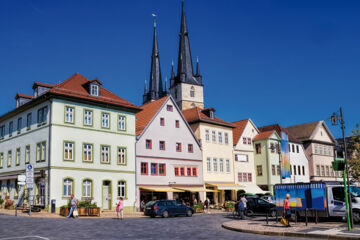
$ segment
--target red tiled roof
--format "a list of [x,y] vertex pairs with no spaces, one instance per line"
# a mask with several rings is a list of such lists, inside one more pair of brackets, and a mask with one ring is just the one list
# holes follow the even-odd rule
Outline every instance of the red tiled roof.
[[85,89],[84,85],[90,81],[90,80],[78,73],[77,73],[72,76],[66,80],[59,84],[54,85],[48,92],[53,94],[67,96],[84,99],[96,102],[106,103],[135,109],[140,109],[139,107],[127,101],[115,94],[104,88],[100,86],[100,96],[93,96]]
[[316,121],[308,123],[307,123],[286,127],[286,130],[290,133],[295,137],[300,140],[305,140],[309,139],[320,121]]
[[34,82],[33,85],[32,89],[33,88],[34,89],[38,86],[46,87],[51,88],[57,85],[58,84],[50,84],[38,82]]
[[34,97],[31,95],[24,94],[18,93],[17,93],[15,97],[15,99],[20,98],[18,97],[24,98],[31,99]]
[[238,142],[247,124],[249,120],[250,119],[245,119],[243,120],[238,121],[231,123],[236,126],[235,127],[233,130],[233,145],[237,145]]
[[198,107],[194,107],[194,108],[187,109],[182,111],[183,114],[188,123],[197,122],[206,122],[210,123],[224,126],[229,127],[235,128],[235,126],[231,123],[223,120],[215,116],[213,117],[215,118],[211,118],[203,112],[210,109],[202,109]]
[[272,131],[267,131],[261,132],[257,135],[254,137],[253,141],[255,141],[269,138],[273,133],[275,130],[270,130]]
[[288,140],[292,142],[300,142],[299,140],[294,137],[291,133],[284,128],[282,127],[278,124],[272,124],[274,125],[270,125],[257,128],[261,131],[260,132],[275,130],[280,137],[281,137],[281,133],[282,131],[286,133],[288,136]]
[[148,103],[140,107],[143,110],[137,113],[136,114],[136,134],[137,136],[141,135],[141,134],[146,127],[153,118],[154,116],[159,110],[164,103],[169,97],[170,96],[166,96],[164,97],[159,99]]

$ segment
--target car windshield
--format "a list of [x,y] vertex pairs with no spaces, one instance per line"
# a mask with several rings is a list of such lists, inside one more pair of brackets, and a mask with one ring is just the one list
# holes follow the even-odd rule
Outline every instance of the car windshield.
[[146,206],[150,206],[154,204],[156,201],[151,201],[147,203],[146,202]]
[[360,189],[354,186],[351,186],[350,189],[351,194],[355,197],[360,197]]

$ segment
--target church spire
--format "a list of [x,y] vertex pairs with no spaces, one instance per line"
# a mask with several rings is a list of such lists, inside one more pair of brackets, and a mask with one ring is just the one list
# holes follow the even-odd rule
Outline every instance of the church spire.
[[199,63],[199,59],[197,56],[196,67],[196,75],[194,76],[198,76],[196,77],[201,76],[200,73]]

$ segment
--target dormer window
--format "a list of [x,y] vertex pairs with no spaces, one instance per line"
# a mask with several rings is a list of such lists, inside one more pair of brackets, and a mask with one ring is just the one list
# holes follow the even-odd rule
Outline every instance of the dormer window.
[[95,84],[91,84],[90,87],[90,94],[93,96],[99,96],[99,86]]
[[210,118],[213,119],[214,119],[214,111],[210,111]]

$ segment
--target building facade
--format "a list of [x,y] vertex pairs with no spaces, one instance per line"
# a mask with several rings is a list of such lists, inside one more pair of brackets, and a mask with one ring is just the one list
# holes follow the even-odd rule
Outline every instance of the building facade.
[[[135,201],[135,115],[140,109],[136,106],[105,89],[98,79],[90,80],[77,73],[63,82],[54,85],[39,83],[34,84],[34,96],[14,110],[0,117],[1,126],[5,126],[5,133],[0,143],[0,154],[7,156],[7,162],[0,170],[2,185],[6,182],[10,197],[16,196],[17,186],[13,187],[15,179],[19,174],[23,174],[27,163],[34,165],[36,187],[34,193],[34,205],[45,207],[49,206],[50,200],[56,200],[56,209],[66,204],[72,194],[80,200],[86,200],[94,202],[104,210],[113,209],[116,202],[122,196],[125,200],[125,210],[133,210]],[[10,192],[8,186],[10,181]]]
[[174,99],[170,95],[141,106],[142,111],[136,114],[136,124],[137,140],[136,147],[137,177],[137,193],[139,202],[143,200],[146,202],[156,199],[174,199],[192,204],[194,199],[200,200],[204,200],[201,193],[207,190],[203,188],[203,171],[201,150],[200,145],[190,127],[184,118]]

